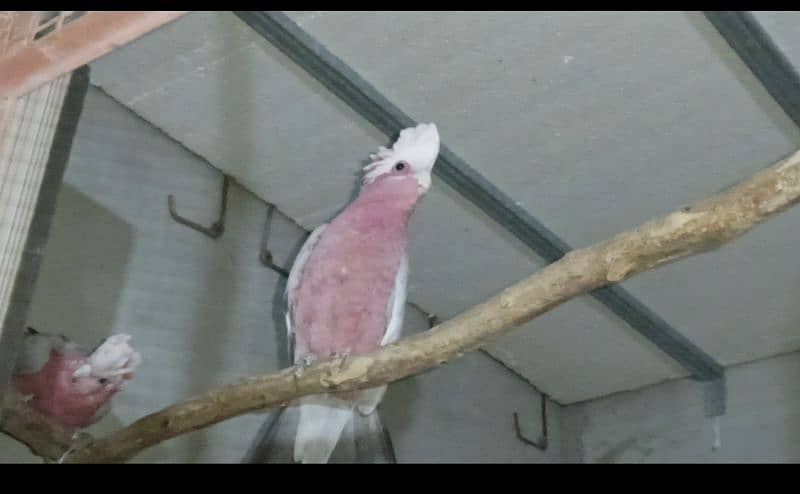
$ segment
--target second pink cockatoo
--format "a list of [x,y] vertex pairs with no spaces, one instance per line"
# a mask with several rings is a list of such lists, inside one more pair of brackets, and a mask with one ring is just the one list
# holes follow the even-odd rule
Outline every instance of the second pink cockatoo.
[[24,336],[22,349],[16,363],[11,382],[12,388],[33,408],[52,419],[66,429],[74,431],[87,427],[98,421],[110,410],[112,397],[121,390],[141,361],[141,357],[129,344],[130,336],[122,334],[109,337],[92,352],[82,352],[76,344],[61,336],[41,333],[29,327]]
[[[401,333],[406,299],[408,264],[406,249],[408,220],[416,205],[431,187],[431,173],[439,152],[439,135],[435,124],[421,124],[402,131],[391,149],[381,148],[366,167],[361,189],[356,199],[332,221],[315,229],[299,253],[290,274],[286,288],[288,307],[286,322],[290,340],[294,345],[294,362],[299,365],[350,355],[368,353],[398,339]],[[299,419],[294,448],[294,461],[306,463],[323,463],[328,461],[345,427],[356,412],[366,416],[374,413],[387,387],[381,387],[344,395],[326,394],[298,399]]]

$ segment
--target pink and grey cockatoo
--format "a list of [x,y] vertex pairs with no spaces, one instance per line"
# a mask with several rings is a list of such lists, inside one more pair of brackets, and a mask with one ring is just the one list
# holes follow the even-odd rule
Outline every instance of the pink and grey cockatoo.
[[[398,339],[401,333],[406,299],[408,264],[406,252],[407,222],[417,203],[431,187],[431,173],[439,152],[439,136],[435,124],[421,124],[402,131],[391,149],[381,147],[366,167],[361,189],[356,199],[332,221],[315,229],[299,252],[289,276],[286,290],[288,306],[286,321],[290,341],[294,346],[294,363],[300,367],[315,362],[371,352]],[[294,447],[294,461],[306,463],[323,463],[328,461],[346,425],[357,412],[365,416],[374,413],[386,390],[386,386],[347,394],[312,395],[298,400],[299,418]]]
[[28,328],[24,337],[22,349],[15,365],[11,383],[13,389],[31,406],[68,430],[75,430],[87,427],[98,421],[110,411],[112,397],[119,392],[132,377],[132,373],[141,362],[141,357],[129,344],[130,336],[122,334],[114,335],[106,339],[93,352],[84,352],[74,343],[63,336],[47,334]]

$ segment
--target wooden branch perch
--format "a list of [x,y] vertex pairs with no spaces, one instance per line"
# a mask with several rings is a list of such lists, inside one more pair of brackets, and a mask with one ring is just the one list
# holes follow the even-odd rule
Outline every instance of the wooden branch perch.
[[13,393],[7,393],[5,405],[3,411],[3,415],[0,419],[0,430],[27,446],[36,455],[51,460],[59,459],[69,448],[72,443],[71,435],[67,433],[59,426],[28,406]]
[[301,396],[333,391],[347,391],[377,386],[426,371],[480,347],[491,339],[513,327],[520,325],[577,296],[684,257],[712,250],[736,238],[768,218],[789,208],[800,200],[800,151],[736,186],[706,200],[672,213],[598,244],[571,252],[563,258],[454,318],[424,333],[407,338],[367,355],[313,365],[297,377],[291,368],[274,374],[247,378],[151,414],[118,431],[76,450],[66,458],[66,462],[102,462],[125,461],[144,449],[176,436],[252,411],[285,404]]

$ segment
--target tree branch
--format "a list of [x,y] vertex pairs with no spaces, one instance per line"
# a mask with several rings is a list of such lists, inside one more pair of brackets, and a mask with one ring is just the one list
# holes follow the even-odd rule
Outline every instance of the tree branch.
[[72,443],[71,435],[59,426],[27,405],[13,393],[9,392],[6,396],[6,401],[0,421],[0,431],[26,445],[32,453],[48,460],[58,460],[68,449]]
[[272,374],[247,378],[146,416],[130,425],[75,451],[66,458],[66,462],[102,462],[125,461],[145,449],[166,440],[251,411],[282,405],[302,396],[334,391],[349,391],[381,385],[423,372],[477,349],[496,336],[528,321],[579,295],[682,258],[711,250],[736,238],[768,218],[796,204],[800,199],[800,151],[736,186],[700,202],[589,247],[573,251],[554,263],[454,318],[424,333],[407,338],[367,355],[350,357],[345,360],[320,363],[308,368],[298,377],[291,368]]

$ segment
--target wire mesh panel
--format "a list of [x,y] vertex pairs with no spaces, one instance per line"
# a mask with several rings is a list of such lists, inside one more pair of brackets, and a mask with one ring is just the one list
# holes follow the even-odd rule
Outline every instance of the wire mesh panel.
[[0,402],[3,397],[22,340],[29,306],[55,207],[56,195],[60,187],[88,83],[88,67],[62,76],[17,100],[13,105],[6,108],[6,130],[0,137],[0,225],[0,334]]
[[86,11],[0,11],[0,56],[11,55],[33,42],[56,33],[61,30],[63,26],[86,14]]
[[0,55],[6,55],[13,54],[23,47],[28,45],[33,39],[40,17],[40,13],[35,11],[26,12],[2,11],[0,14]]
[[87,12],[85,11],[57,11],[55,12],[42,12],[38,25],[35,30],[34,39],[37,40],[58,32],[65,25],[83,15]]
[[7,311],[11,293],[40,186],[69,76],[62,77],[19,99],[10,110],[0,153],[0,320],[4,320]]
[[0,11],[0,99],[19,97],[55,79],[93,61],[155,29],[184,15],[186,11],[34,11],[22,12]]

